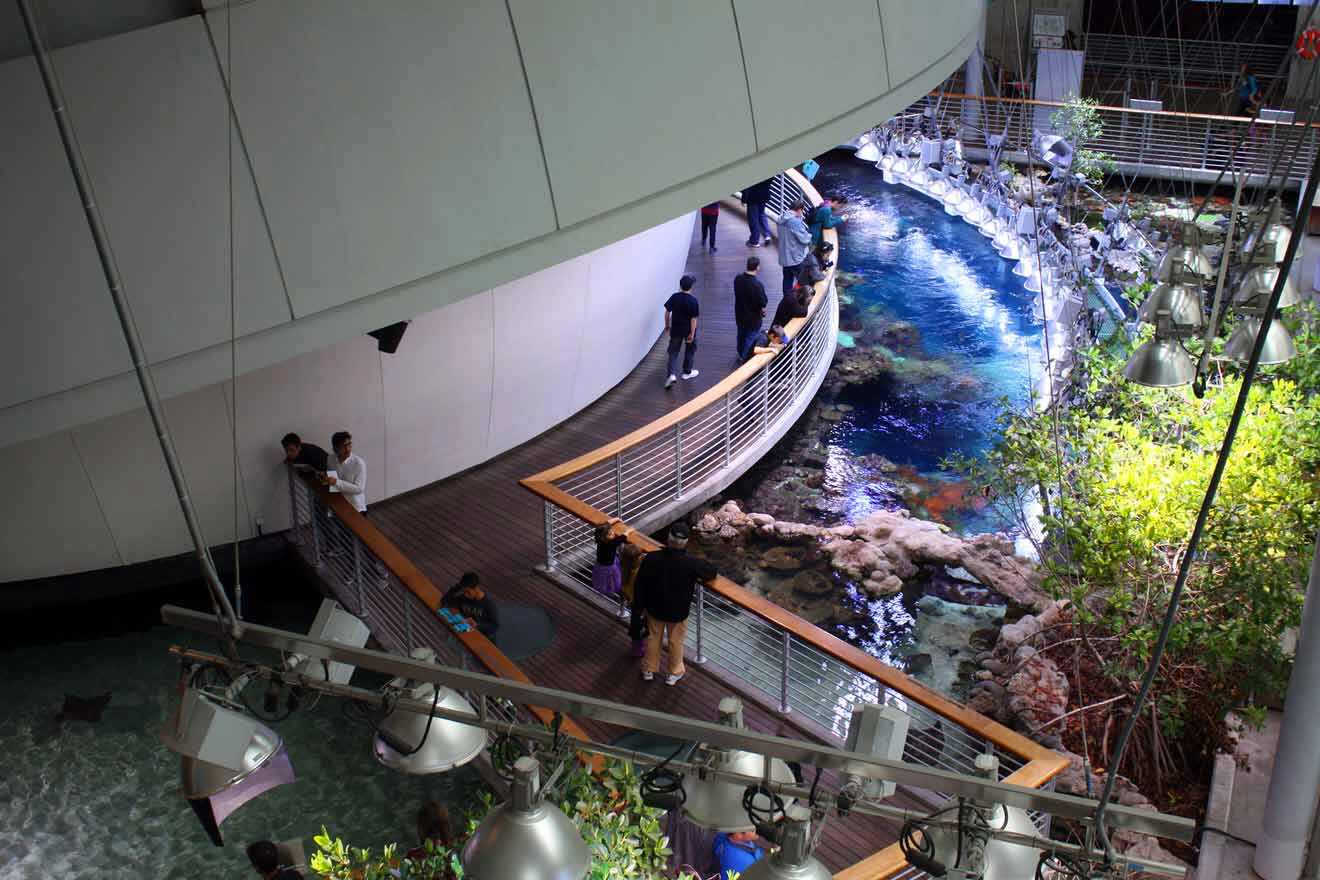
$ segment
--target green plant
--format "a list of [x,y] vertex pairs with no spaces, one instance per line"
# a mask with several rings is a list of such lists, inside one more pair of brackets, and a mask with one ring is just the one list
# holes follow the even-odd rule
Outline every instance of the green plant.
[[1098,109],[1098,102],[1093,99],[1070,96],[1062,107],[1055,110],[1050,117],[1051,125],[1055,133],[1067,140],[1074,147],[1073,171],[1083,174],[1094,184],[1102,183],[1105,176],[1116,170],[1116,164],[1110,156],[1089,146],[1097,141],[1103,132],[1103,124]]
[[[575,761],[559,786],[554,802],[573,820],[591,853],[590,880],[659,880],[666,875],[670,851],[668,838],[661,833],[660,820],[664,812],[643,804],[638,773],[631,763],[609,760],[596,775]],[[463,844],[494,806],[494,795],[485,788],[474,795],[463,814],[462,831],[452,847],[438,847],[428,843],[425,859],[399,857],[397,845],[386,845],[378,855],[371,850],[352,847],[339,838],[332,838],[325,828],[314,839],[318,849],[310,858],[310,868],[326,880],[431,880],[464,877],[459,855]]]
[[[1059,413],[1057,439],[1051,413],[1013,412],[1002,417],[1002,437],[983,459],[956,463],[967,476],[990,489],[999,513],[1019,525],[1030,519],[1031,502],[1040,500],[1044,509],[1042,559],[1051,591],[1074,602],[1073,622],[1102,681],[1088,683],[1088,695],[1125,693],[1144,669],[1239,389],[1241,378],[1231,373],[1202,400],[1185,388],[1171,391],[1144,388],[1122,380],[1122,364],[1141,338],[1092,349],[1080,357],[1075,404]],[[1284,367],[1264,371],[1250,398],[1157,679],[1149,717],[1144,717],[1123,769],[1141,782],[1157,782],[1163,772],[1202,759],[1221,743],[1224,712],[1256,695],[1277,693],[1285,685],[1287,667],[1279,639],[1298,619],[1305,576],[1320,515],[1320,395],[1320,348],[1311,329],[1298,332],[1299,358]],[[1098,747],[1102,756],[1115,726],[1103,728]]]

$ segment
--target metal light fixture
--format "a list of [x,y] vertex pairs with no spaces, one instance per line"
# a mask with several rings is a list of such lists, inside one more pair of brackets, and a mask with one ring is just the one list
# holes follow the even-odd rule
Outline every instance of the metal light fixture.
[[1161,311],[1169,314],[1171,323],[1199,330],[1204,324],[1200,287],[1183,282],[1160,282],[1138,310],[1138,320],[1155,325],[1157,316]]
[[[728,833],[755,830],[755,824],[744,805],[744,799],[748,786],[689,773],[683,780],[684,801],[683,810],[686,817],[697,825],[717,831]],[[795,778],[786,763],[780,759],[770,759],[769,773],[766,772],[766,758],[762,755],[740,750],[714,750],[713,767],[727,772],[764,779],[767,775],[772,783],[794,784]],[[720,723],[730,727],[743,728],[742,702],[737,697],[725,697],[719,704]],[[752,806],[773,819],[778,819],[785,805],[793,802],[791,798],[777,807],[770,795],[759,793],[751,796]]]
[[[359,619],[341,607],[333,599],[323,599],[308,635],[313,638],[328,640],[359,648],[365,645],[370,635],[368,627]],[[284,659],[285,668],[301,675],[323,681],[328,680],[338,684],[348,684],[354,671],[351,665],[333,661],[325,661],[299,653],[291,653]]]
[[[395,710],[379,725],[373,741],[373,754],[382,765],[400,772],[416,775],[444,772],[467,763],[477,757],[487,745],[487,732],[480,727],[407,710]],[[435,707],[477,718],[477,714],[465,698],[447,687],[397,677],[386,686],[418,702],[429,702]],[[426,646],[413,649],[411,658],[434,663],[435,652]]]
[[540,766],[534,758],[523,756],[515,762],[510,800],[494,809],[476,829],[463,848],[461,858],[465,877],[475,880],[579,880],[587,874],[591,865],[590,852],[574,824],[557,806],[545,802],[541,796],[539,776]]
[[1123,374],[1126,379],[1135,383],[1151,387],[1174,387],[1189,384],[1196,375],[1196,364],[1181,346],[1171,326],[1170,316],[1164,311],[1156,315],[1156,336],[1142,344],[1131,356],[1124,368]]
[[[1263,301],[1271,295],[1278,278],[1279,272],[1287,268],[1279,265],[1258,265],[1251,268],[1245,275],[1235,295],[1236,303],[1249,303],[1255,300]],[[1289,272],[1284,283],[1284,289],[1277,307],[1281,309],[1299,305],[1303,300],[1295,282],[1293,273]]]
[[861,144],[854,154],[855,158],[863,161],[872,162],[878,161],[881,157],[880,149],[869,133],[861,136],[860,140]]
[[1282,210],[1279,201],[1275,198],[1265,216],[1258,218],[1258,224],[1244,239],[1240,249],[1243,260],[1256,264],[1275,264],[1282,263],[1291,240],[1291,230],[1282,223]]
[[757,861],[740,875],[741,880],[829,880],[833,875],[823,864],[811,855],[811,811],[804,806],[795,803],[785,808],[783,825],[779,842],[779,850],[767,858]]
[[[1253,314],[1243,316],[1225,346],[1224,353],[1228,358],[1241,362],[1247,362],[1250,358],[1256,338],[1260,332],[1262,320],[1260,316]],[[1277,320],[1273,320],[1270,325],[1259,363],[1263,365],[1276,365],[1290,360],[1297,355],[1296,347],[1287,329]]]
[[[981,855],[979,873],[974,865],[967,864],[970,835],[962,834],[962,853],[959,853],[959,833],[957,829],[935,828],[927,832],[935,846],[938,860],[951,867],[962,855],[962,866],[983,880],[1021,880],[1037,876],[1036,867],[1040,858],[1040,849],[993,838],[984,843]],[[1026,836],[1038,836],[1038,832],[1025,812],[1019,809],[995,805],[986,810],[989,829],[1002,829]]]
[[1205,280],[1210,279],[1214,273],[1210,260],[1199,245],[1181,243],[1171,245],[1159,262],[1156,272],[1156,280],[1161,281],[1180,281],[1196,279]]
[[182,792],[215,845],[223,844],[218,826],[244,803],[278,785],[293,781],[293,770],[281,738],[273,731],[245,713],[223,705],[221,700],[189,687],[184,690],[178,712],[161,733],[161,740],[169,749],[181,755]]
[[1061,171],[1066,171],[1071,167],[1074,156],[1074,149],[1071,143],[1059,136],[1051,134],[1038,134],[1034,144],[1041,156],[1042,160],[1052,168]]

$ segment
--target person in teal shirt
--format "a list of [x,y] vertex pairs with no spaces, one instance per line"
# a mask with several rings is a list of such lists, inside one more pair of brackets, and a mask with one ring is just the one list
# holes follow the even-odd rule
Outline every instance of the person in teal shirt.
[[752,831],[728,833],[717,833],[714,838],[713,851],[720,869],[720,880],[730,880],[732,872],[742,873],[764,856],[764,852],[756,842],[756,833]]
[[813,247],[820,245],[823,239],[823,230],[835,228],[847,219],[842,216],[834,216],[835,199],[831,196],[825,196],[822,202],[816,209],[809,227],[811,233]]

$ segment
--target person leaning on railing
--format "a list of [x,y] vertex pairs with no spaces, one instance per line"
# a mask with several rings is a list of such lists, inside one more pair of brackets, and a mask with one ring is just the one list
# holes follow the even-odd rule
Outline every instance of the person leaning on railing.
[[665,683],[672,687],[684,677],[683,649],[689,615],[698,581],[709,583],[717,576],[717,569],[707,561],[687,555],[686,549],[689,533],[687,524],[681,521],[670,526],[666,547],[647,556],[643,561],[636,584],[637,600],[645,612],[649,629],[641,676],[644,681],[652,681],[658,669],[663,638],[668,634],[668,672]]

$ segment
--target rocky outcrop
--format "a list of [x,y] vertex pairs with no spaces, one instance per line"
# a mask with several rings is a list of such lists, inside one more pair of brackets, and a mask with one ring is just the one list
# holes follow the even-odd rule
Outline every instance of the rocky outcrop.
[[774,539],[781,545],[763,554],[762,566],[788,572],[802,567],[802,556],[789,548],[798,545],[815,545],[828,559],[830,567],[862,586],[870,595],[889,595],[903,589],[904,581],[915,577],[923,564],[956,569],[967,578],[999,594],[1013,604],[1029,610],[1043,610],[1049,602],[1041,587],[1041,576],[1032,562],[1015,556],[1010,541],[994,535],[979,535],[969,539],[959,538],[942,525],[910,517],[906,511],[881,511],[871,514],[854,525],[830,527],[776,520],[767,514],[746,514],[732,501],[699,518],[695,528],[701,541],[736,540],[754,534]]

